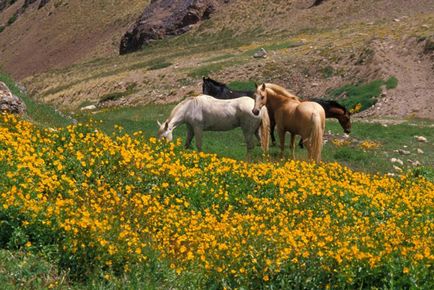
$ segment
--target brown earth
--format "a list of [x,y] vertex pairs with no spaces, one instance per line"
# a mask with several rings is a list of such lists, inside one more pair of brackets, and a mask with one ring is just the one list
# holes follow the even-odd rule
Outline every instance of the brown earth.
[[0,13],[0,25],[7,26],[0,34],[0,66],[15,77],[19,79],[49,70],[62,68],[80,62],[100,57],[117,54],[119,42],[121,37],[133,20],[137,18],[149,0],[90,1],[51,1],[38,10],[39,2],[35,2],[29,5],[22,14],[18,16],[16,21],[9,26],[5,25],[13,15],[23,7],[25,0],[19,0]]
[[377,104],[359,115],[364,117],[369,116],[387,116],[414,117],[434,119],[434,50],[428,51],[424,51],[428,40],[419,40],[413,36],[400,42],[392,41],[376,41],[373,43],[374,55],[372,63],[380,70],[383,75],[395,76],[398,80],[398,84],[397,88],[384,93]]

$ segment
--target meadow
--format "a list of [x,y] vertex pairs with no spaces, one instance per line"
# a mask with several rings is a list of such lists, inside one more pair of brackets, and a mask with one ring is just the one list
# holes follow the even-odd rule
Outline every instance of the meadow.
[[[1,255],[7,262],[0,269],[0,281],[12,288],[120,288],[126,285],[132,289],[188,288],[193,289],[273,289],[277,288],[294,289],[403,288],[432,289],[433,285],[433,204],[434,184],[413,171],[394,177],[354,171],[335,162],[324,163],[317,165],[300,161],[283,161],[247,163],[237,159],[182,149],[181,139],[173,143],[160,142],[142,131],[136,131],[134,114],[130,111],[111,115],[111,122],[125,124],[128,130],[117,125],[108,132],[102,130],[106,122],[99,121],[57,128],[41,127],[9,115],[1,115],[0,138],[0,179]],[[163,117],[170,108],[165,105],[148,108],[159,117]],[[213,135],[206,135],[206,150],[213,151]],[[237,132],[224,138],[215,136],[228,146]],[[234,140],[234,148],[242,147],[239,140]],[[22,265],[25,270],[15,269],[14,264]],[[104,119],[102,115],[95,114],[93,119]]]
[[[339,123],[327,120],[327,140],[323,152],[323,163],[318,165],[306,163],[306,150],[296,149],[298,161],[278,159],[278,148],[272,147],[269,156],[264,157],[259,147],[255,149],[254,162],[244,162],[245,148],[240,130],[225,132],[204,132],[204,153],[183,149],[184,126],[174,131],[175,143],[156,141],[157,120],[164,121],[174,104],[112,109],[69,116],[29,99],[7,76],[0,76],[26,103],[29,113],[22,119],[7,115],[0,116],[0,283],[7,289],[126,289],[276,289],[310,289],[399,288],[430,289],[434,287],[432,264],[433,224],[433,131],[431,122],[409,119],[393,126],[355,121],[350,138],[344,138]],[[404,159],[403,172],[395,172],[390,157]],[[413,168],[405,158],[421,161],[422,166]],[[424,135],[430,142],[418,143],[414,135]],[[396,149],[407,149],[411,154],[402,157]],[[80,123],[71,125],[74,117]]]

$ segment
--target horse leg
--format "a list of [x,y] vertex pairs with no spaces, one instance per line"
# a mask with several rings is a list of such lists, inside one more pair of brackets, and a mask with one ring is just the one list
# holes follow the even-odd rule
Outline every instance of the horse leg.
[[292,154],[292,159],[296,160],[295,159],[295,139],[296,135],[292,133],[291,134],[291,138],[290,147]]
[[279,128],[278,127],[278,132],[280,143],[280,147],[281,151],[280,154],[280,158],[284,158],[284,153],[285,137],[285,131],[283,129]]
[[304,147],[303,140],[303,138],[300,138],[300,140],[298,144],[301,149],[305,148]]
[[195,127],[194,130],[195,140],[196,142],[196,146],[199,152],[202,151],[202,128],[199,127]]
[[253,137],[255,133],[247,131],[248,130],[243,130],[243,132],[246,144],[247,150],[246,157],[247,161],[251,161],[251,152],[254,148],[255,147],[254,142],[254,137]]
[[188,124],[187,125],[187,136],[185,144],[185,148],[188,149],[191,147],[191,142],[194,135],[194,130],[192,126]]
[[270,118],[270,133],[272,142],[272,146],[275,146],[276,145],[276,141],[274,133],[274,128],[275,130],[276,123],[274,119],[275,118]]
[[260,126],[255,132],[255,136],[258,142],[258,146],[261,146],[260,130]]

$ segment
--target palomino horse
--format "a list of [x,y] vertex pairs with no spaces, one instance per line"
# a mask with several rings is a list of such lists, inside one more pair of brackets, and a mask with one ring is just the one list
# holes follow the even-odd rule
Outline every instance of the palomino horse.
[[[221,99],[228,99],[237,98],[241,96],[245,96],[254,97],[254,91],[238,91],[229,89],[225,84],[212,79],[208,77],[203,77],[203,82],[202,86],[204,94],[210,95],[216,98]],[[345,133],[351,133],[351,127],[350,112],[346,110],[346,108],[337,102],[333,100],[313,99],[301,100],[304,101],[311,101],[319,103],[323,108],[325,110],[326,118],[334,118],[338,120]],[[275,123],[273,114],[269,110],[270,124],[270,128],[271,138],[272,144],[275,144],[275,138],[274,133]],[[302,140],[300,140],[300,145],[302,148]]]
[[261,145],[264,152],[268,152],[269,142],[269,118],[267,109],[263,108],[255,114],[251,113],[255,103],[253,99],[249,97],[244,97],[228,100],[220,100],[207,95],[198,95],[200,96],[188,98],[177,105],[172,111],[168,119],[161,124],[159,123],[158,137],[172,140],[172,131],[181,124],[185,123],[187,126],[187,136],[185,144],[185,148],[190,148],[192,139],[195,136],[197,150],[202,151],[202,135],[203,131],[225,131],[233,129],[237,127],[241,127],[245,140],[247,148],[247,157],[249,160],[251,150],[255,147],[254,136],[256,131],[261,127]]
[[274,116],[280,141],[281,157],[283,157],[285,138],[285,134],[288,130],[291,134],[291,142],[290,146],[292,151],[292,157],[295,158],[295,135],[300,135],[308,151],[308,158],[317,162],[321,161],[321,154],[323,143],[323,135],[325,127],[325,112],[321,105],[315,102],[301,102],[298,97],[291,94],[283,88],[274,84],[263,84],[257,88],[255,95],[255,105],[252,111],[255,115],[259,114],[260,110],[266,105],[268,109]]

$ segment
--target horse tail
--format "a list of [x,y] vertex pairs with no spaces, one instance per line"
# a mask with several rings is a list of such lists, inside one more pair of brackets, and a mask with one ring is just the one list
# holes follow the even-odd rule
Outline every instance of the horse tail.
[[269,149],[270,129],[270,120],[267,108],[264,106],[261,111],[261,145],[263,152],[268,153]]
[[323,143],[323,134],[324,132],[323,123],[321,119],[320,112],[316,111],[312,113],[311,120],[312,127],[311,128],[309,139],[309,157],[311,160],[315,160],[316,162],[320,162],[321,160],[321,154]]

